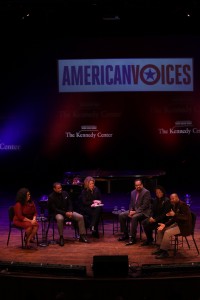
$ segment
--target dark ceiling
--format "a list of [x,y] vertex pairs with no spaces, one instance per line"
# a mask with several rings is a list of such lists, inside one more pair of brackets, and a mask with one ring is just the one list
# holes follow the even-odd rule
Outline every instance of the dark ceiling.
[[14,36],[45,37],[49,37],[53,38],[67,36],[99,36],[118,35],[123,36],[148,35],[153,34],[157,35],[180,34],[199,35],[200,31],[199,27],[200,5],[200,0],[150,0],[152,1],[144,0],[53,0],[49,1],[43,0],[32,0],[17,1],[1,0],[0,8],[1,28],[7,37],[7,32]]

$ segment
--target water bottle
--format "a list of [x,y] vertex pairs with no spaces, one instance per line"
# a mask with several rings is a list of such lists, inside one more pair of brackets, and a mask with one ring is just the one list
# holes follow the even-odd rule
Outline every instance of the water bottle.
[[125,207],[123,206],[121,206],[121,212],[125,212]]
[[187,205],[190,207],[192,202],[191,197],[191,195],[190,194],[186,194],[184,199]]
[[114,214],[118,214],[118,206],[114,206],[114,208],[112,212]]

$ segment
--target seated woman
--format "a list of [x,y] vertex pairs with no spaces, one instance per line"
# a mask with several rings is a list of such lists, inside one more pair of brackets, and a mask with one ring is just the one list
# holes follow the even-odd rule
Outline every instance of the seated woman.
[[37,213],[36,207],[34,203],[31,199],[30,191],[26,188],[21,188],[17,193],[16,198],[16,202],[14,206],[14,210],[15,214],[14,216],[13,223],[17,226],[25,229],[25,234],[26,232],[25,238],[26,238],[25,242],[25,246],[27,249],[31,249],[30,242],[33,241],[38,230],[39,226],[39,225],[36,219]]
[[81,193],[82,211],[83,214],[85,219],[86,225],[86,226],[91,228],[92,232],[92,236],[96,238],[100,238],[99,237],[98,227],[102,211],[102,207],[101,194],[99,188],[95,186],[95,180],[93,177],[89,176],[85,178],[84,183],[84,188]]

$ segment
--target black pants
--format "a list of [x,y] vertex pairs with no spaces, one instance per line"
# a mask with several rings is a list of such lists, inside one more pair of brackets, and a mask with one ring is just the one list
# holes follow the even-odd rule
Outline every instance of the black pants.
[[153,230],[154,230],[158,227],[158,223],[156,222],[151,223],[149,222],[149,218],[148,218],[144,220],[143,219],[142,224],[143,228],[147,238],[148,243],[149,242],[153,242]]
[[98,227],[100,219],[102,212],[102,207],[100,206],[96,206],[98,207],[87,207],[83,208],[83,216],[84,214],[85,223],[87,228],[91,227],[95,227],[93,228],[98,231]]

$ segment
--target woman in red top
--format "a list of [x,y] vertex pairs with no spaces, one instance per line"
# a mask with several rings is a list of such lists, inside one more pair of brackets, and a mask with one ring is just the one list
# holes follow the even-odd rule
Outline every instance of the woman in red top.
[[25,229],[26,235],[25,245],[28,250],[30,247],[30,243],[34,238],[38,230],[39,226],[39,225],[36,219],[37,214],[36,207],[34,203],[31,199],[30,191],[26,188],[22,188],[17,192],[16,199],[16,203],[14,207],[15,215],[13,221],[14,224]]

